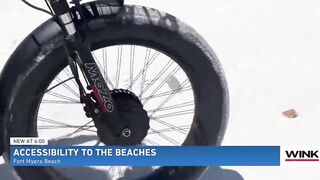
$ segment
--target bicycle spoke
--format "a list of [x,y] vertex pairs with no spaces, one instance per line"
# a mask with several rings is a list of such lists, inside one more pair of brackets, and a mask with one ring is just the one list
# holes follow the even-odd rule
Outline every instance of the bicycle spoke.
[[121,69],[122,53],[122,46],[118,46],[118,53],[117,66],[116,75],[116,79],[115,88],[117,89],[119,85],[119,84]]
[[[158,146],[161,145],[149,139],[146,138],[142,141],[147,142],[152,145],[154,146]],[[154,134],[155,134],[155,133],[154,132]]]
[[79,102],[79,100],[66,96],[55,92],[50,91],[50,92],[47,93],[47,94],[61,99],[72,102]]
[[[73,128],[78,128],[82,126],[43,126],[41,125],[37,127],[38,129],[43,130],[54,129],[58,129]],[[97,131],[94,130],[86,129],[86,131],[95,132]],[[95,126],[86,126],[91,128]]]
[[41,93],[36,96],[32,97],[34,98],[38,98],[49,92],[50,92],[54,89],[58,87],[62,84],[67,82],[75,78],[73,77],[66,79],[62,81],[61,82],[54,85],[48,89]]
[[[176,131],[176,129],[174,128],[167,128],[163,129],[157,130],[159,132],[149,132],[148,135],[150,135],[154,134],[167,132]],[[190,129],[190,125],[185,125],[181,126],[175,126],[181,130],[184,130],[185,132],[188,133],[185,131],[186,130]]]
[[44,122],[52,124],[61,125],[69,126],[73,126],[73,125],[65,123],[55,120],[54,120],[47,118],[43,118],[45,117],[38,116],[38,120]]
[[[169,79],[171,77],[178,72],[181,68],[177,65],[177,67],[173,69],[167,77],[156,87],[150,95],[149,97],[150,97],[157,93],[164,85]],[[144,102],[143,100],[143,105],[144,105],[148,102],[150,98],[146,98]]]
[[[70,69],[66,68],[63,70],[67,76],[71,78],[72,76],[73,78],[73,74],[68,70]],[[74,81],[72,81],[73,84],[78,88],[79,88],[79,85]]]
[[107,52],[107,48],[103,48],[102,51],[103,63],[104,71],[107,78],[108,72],[108,68],[107,70],[108,66],[108,61]]
[[160,118],[163,119],[161,118],[166,118],[170,117],[183,115],[192,114],[194,113],[194,110],[192,109],[188,109],[190,110],[179,111],[175,112],[161,115],[152,117],[152,118],[156,118],[156,119]]
[[[148,96],[146,97],[142,97],[141,100],[143,100],[157,98],[165,96],[172,94],[172,93],[174,90],[173,91],[169,91],[153,95]],[[179,91],[179,93],[192,90],[191,86],[188,86],[183,88]]]
[[[144,87],[145,81],[147,70],[148,69],[145,69],[142,74],[142,77],[140,87],[140,96]],[[147,63],[148,62],[149,62],[150,55],[151,51],[149,48],[147,48],[145,58],[144,64],[144,68],[146,67]]]
[[94,53],[92,53],[96,63],[101,71],[102,71],[103,75],[103,76],[106,80],[109,85],[110,85],[113,90],[114,88],[114,86],[112,82],[108,76],[107,75],[107,71],[106,73],[105,69],[103,69],[100,63],[96,57]]
[[[82,126],[70,126],[72,125],[68,126],[64,126],[60,125],[61,126],[55,125],[57,126],[52,126],[46,125],[48,126],[42,125],[37,126],[38,129],[55,129],[70,128],[78,128]],[[95,126],[88,126],[86,126],[91,128]],[[97,131],[90,130],[90,131],[95,132]]]
[[157,135],[170,142],[175,145],[179,145],[181,144],[168,136],[163,134],[156,130],[152,128],[150,128],[151,131],[156,133]]
[[151,81],[141,92],[139,96],[139,97],[143,97],[142,96],[155,82],[169,69],[174,62],[171,60],[169,60],[169,61],[160,71]]
[[[53,127],[68,128],[76,128],[87,131],[95,132],[97,131],[92,130],[88,130],[91,128],[95,126],[88,126],[88,124],[87,124],[84,126],[78,126],[69,124],[54,120],[47,118],[46,118],[39,116],[38,119],[40,121],[56,125],[57,126],[53,126]],[[36,127],[42,127],[42,129],[44,129],[43,127],[48,127],[45,129],[49,129],[48,126],[40,125]]]
[[181,133],[186,135],[187,133],[182,129],[174,125],[164,121],[163,121],[158,118],[152,117],[149,119],[155,121],[159,123],[175,130]]
[[[161,111],[169,110],[185,107],[192,106],[194,105],[194,101],[189,101],[191,102],[187,102],[174,105],[163,107],[159,109],[158,108],[158,112]],[[157,109],[152,109],[154,110],[149,110],[146,112],[151,112],[156,110]]]
[[59,136],[62,137],[66,137],[71,136],[82,131],[84,131],[90,128],[85,127],[87,126],[94,121],[92,120],[90,121],[85,124],[81,126],[77,129],[71,133],[68,134],[64,136]]
[[[61,85],[73,94],[77,97],[80,97],[79,93],[75,92],[70,86],[65,83],[62,83]],[[55,79],[58,83],[63,81],[58,77],[55,78]]]
[[157,58],[160,54],[160,52],[155,52],[146,65],[146,66],[141,69],[138,74],[129,85],[127,88],[127,89],[131,88],[134,84],[141,76],[144,72]]
[[103,75],[103,77],[106,77],[106,73],[104,67],[103,69],[99,61],[94,52],[92,52],[92,55],[95,61]]
[[[133,76],[134,64],[135,50],[135,46],[131,45],[130,54],[130,77],[129,84],[131,84],[133,80]],[[132,87],[130,87],[129,90],[132,90]]]
[[49,104],[80,104],[80,101],[76,102],[77,101],[64,101],[50,100],[42,100],[42,103]]
[[153,117],[153,115],[169,101],[177,92],[187,84],[188,80],[185,80],[177,89],[162,102],[158,107],[149,114],[149,117],[151,117],[151,119],[159,123],[169,127],[172,128],[173,128],[182,133],[184,133],[184,132],[180,130],[182,129],[177,128],[173,125],[164,121],[163,121],[158,118]]
[[186,81],[182,81],[184,82],[180,84],[180,86],[167,97],[155,110],[151,112],[150,116],[154,115],[157,111],[165,105],[168,101],[172,99],[172,97],[176,94],[188,83],[188,79],[184,80]]

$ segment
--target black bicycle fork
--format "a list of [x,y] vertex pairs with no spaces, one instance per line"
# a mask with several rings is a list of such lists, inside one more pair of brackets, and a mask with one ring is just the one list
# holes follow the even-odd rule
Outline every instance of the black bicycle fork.
[[[64,34],[64,45],[68,58],[69,65],[76,81],[79,86],[81,104],[84,102],[87,115],[94,118],[102,114],[104,118],[99,120],[105,120],[114,136],[121,136],[123,131],[129,129],[121,119],[118,111],[116,107],[109,88],[91,53],[91,45],[88,40],[88,37],[83,36],[79,33],[73,20],[73,16],[70,10],[67,0],[49,0],[49,3],[54,14]],[[79,0],[73,0],[72,3],[75,4],[75,7],[81,18],[82,24],[86,25],[86,18],[82,10]],[[78,67],[81,69],[87,83],[87,87],[84,88],[79,78]],[[119,6],[123,5],[123,0],[104,0],[103,2],[114,4],[118,2]],[[90,90],[90,94],[86,92]]]

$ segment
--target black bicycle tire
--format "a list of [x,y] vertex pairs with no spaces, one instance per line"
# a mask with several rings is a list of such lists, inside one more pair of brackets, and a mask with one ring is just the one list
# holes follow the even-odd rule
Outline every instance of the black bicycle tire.
[[[108,45],[124,43],[132,43],[148,46],[162,51],[166,54],[172,56],[188,75],[194,91],[196,108],[195,117],[191,132],[188,136],[189,142],[184,145],[220,145],[225,131],[228,114],[228,93],[225,78],[219,62],[216,56],[212,50],[202,37],[196,33],[193,29],[172,16],[154,9],[138,6],[126,6],[122,7],[116,15],[108,16],[100,16],[90,19],[89,25],[91,33],[94,34],[93,39],[93,47],[98,48]],[[36,132],[34,119],[38,108],[40,98],[26,100],[26,97],[32,97],[42,92],[48,86],[52,79],[62,68],[66,66],[65,56],[62,46],[62,37],[60,32],[42,44],[38,42],[36,44],[40,47],[39,51],[17,66],[22,68],[21,73],[18,77],[23,77],[23,82],[20,78],[12,79],[14,85],[15,93],[11,99],[10,107],[6,107],[8,113],[4,113],[5,129],[5,142],[8,142],[8,137],[15,136],[34,136]],[[163,167],[147,179],[196,179],[206,167]],[[48,168],[32,167],[16,167],[16,170],[23,179],[53,179],[60,178]],[[101,3],[91,3],[84,5],[88,8]],[[23,64],[28,62],[34,65],[22,67]],[[20,110],[24,107],[29,107],[25,110]],[[23,57],[23,53],[19,57]]]

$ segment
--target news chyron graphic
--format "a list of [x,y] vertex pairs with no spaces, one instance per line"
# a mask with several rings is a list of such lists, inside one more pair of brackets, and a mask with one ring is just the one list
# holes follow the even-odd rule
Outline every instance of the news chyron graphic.
[[319,154],[320,148],[307,146],[265,146],[224,146],[216,147],[212,146],[204,147],[191,146],[185,147],[170,147],[162,146],[158,147],[148,146],[61,146],[49,146],[47,138],[26,137],[10,138],[11,148],[11,164],[14,166],[94,166],[102,166],[106,165],[113,166],[164,166],[168,165],[173,166],[262,166],[320,166]]
[[12,166],[280,166],[280,146],[56,146],[48,145],[47,138],[11,138],[10,161]]
[[281,146],[281,166],[320,166],[320,147],[308,146]]

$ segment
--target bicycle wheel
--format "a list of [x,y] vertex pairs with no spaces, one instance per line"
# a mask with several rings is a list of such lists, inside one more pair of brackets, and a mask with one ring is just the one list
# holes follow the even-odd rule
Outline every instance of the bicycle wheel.
[[[191,28],[172,16],[154,9],[138,6],[123,6],[115,12],[105,5],[93,2],[84,6],[90,11],[94,5],[102,10],[90,18],[88,36],[92,37],[92,52],[111,89],[125,89],[135,94],[143,105],[150,119],[150,127],[147,137],[142,141],[142,145],[220,145],[224,134],[228,112],[228,94],[224,76],[217,58],[205,41]],[[45,136],[49,138],[51,144],[60,145],[96,145],[101,144],[97,138],[96,131],[91,119],[86,118],[77,91],[77,85],[72,79],[72,74],[68,69],[65,55],[62,46],[62,37],[59,33],[54,35],[42,44],[37,43],[40,47],[38,52],[24,62],[31,64],[22,68],[19,78],[13,80],[15,89],[14,93],[11,97],[11,103],[4,117],[6,124],[6,143],[9,137],[34,136]],[[125,167],[77,167],[63,168],[41,167],[15,167],[17,173],[24,179],[88,179],[82,172],[90,172],[91,178],[96,173],[96,179],[194,179],[199,176],[206,167],[153,167],[147,168]],[[22,65],[16,60],[11,60],[11,64]],[[42,96],[41,92],[54,88]]]

